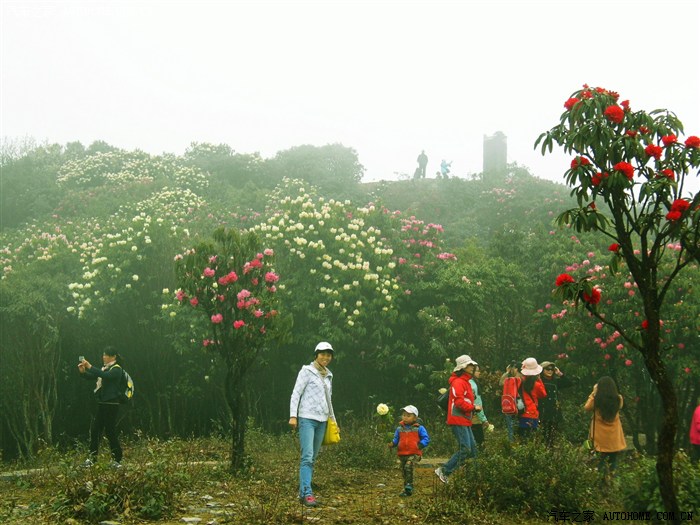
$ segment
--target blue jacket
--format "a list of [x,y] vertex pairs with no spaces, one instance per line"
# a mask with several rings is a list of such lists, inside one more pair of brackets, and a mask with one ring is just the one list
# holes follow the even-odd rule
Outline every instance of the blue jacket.
[[395,447],[398,447],[398,455],[422,455],[422,449],[426,447],[430,443],[430,439],[426,430],[418,421],[411,426],[405,425],[402,420],[397,428],[392,442]]

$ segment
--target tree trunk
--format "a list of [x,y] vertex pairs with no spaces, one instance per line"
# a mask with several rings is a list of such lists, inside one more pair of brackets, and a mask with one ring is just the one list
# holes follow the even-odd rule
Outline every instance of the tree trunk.
[[230,471],[234,474],[240,473],[244,467],[244,442],[246,426],[246,410],[244,400],[244,395],[243,374],[236,370],[236,366],[233,362],[229,362],[227,369],[225,394],[226,400],[231,416],[231,456]]
[[678,518],[673,523],[680,523],[680,513],[673,478],[674,443],[678,424],[678,415],[677,400],[675,390],[662,361],[659,357],[658,348],[649,349],[646,359],[646,365],[661,397],[663,412],[663,422],[659,433],[656,469],[659,481],[661,495],[665,510]]

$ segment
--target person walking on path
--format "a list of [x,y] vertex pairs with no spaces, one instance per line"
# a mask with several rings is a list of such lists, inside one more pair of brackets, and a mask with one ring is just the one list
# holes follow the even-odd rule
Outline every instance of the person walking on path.
[[426,430],[418,416],[418,409],[412,405],[408,405],[402,408],[402,419],[395,433],[393,440],[389,444],[389,448],[397,447],[398,456],[400,460],[404,483],[404,489],[399,495],[402,497],[409,497],[413,494],[414,486],[414,475],[413,477],[414,464],[420,461],[422,456],[423,450],[430,442],[430,438]]
[[112,456],[112,468],[121,468],[123,452],[118,439],[117,422],[119,407],[120,388],[122,384],[123,370],[119,364],[121,357],[113,347],[109,346],[103,350],[103,365],[101,369],[93,366],[90,362],[83,358],[77,366],[82,377],[89,380],[96,379],[94,393],[97,400],[97,411],[90,428],[90,455],[81,466],[90,468],[98,459],[99,445],[103,431],[108,439]]
[[610,479],[616,467],[619,453],[626,448],[626,442],[620,418],[620,411],[624,405],[623,397],[619,393],[614,380],[608,376],[602,376],[594,387],[584,406],[585,410],[593,413],[589,434],[589,438],[592,439],[594,448],[600,455],[598,470],[603,472],[605,481]]
[[312,490],[312,483],[314,464],[322,444],[328,420],[331,414],[332,396],[332,372],[327,368],[333,358],[334,350],[329,342],[319,342],[315,348],[315,358],[311,364],[303,366],[298,374],[290,401],[290,415],[289,424],[293,430],[298,430],[301,453],[299,473],[299,498],[302,505],[315,508],[318,504]]
[[477,449],[472,430],[472,423],[473,411],[482,409],[474,405],[474,395],[469,381],[477,364],[469,355],[461,355],[456,360],[452,375],[449,379],[450,386],[447,413],[447,423],[451,428],[458,445],[458,449],[445,465],[437,468],[434,472],[443,483],[447,483],[449,476],[463,464],[468,457],[477,458]]

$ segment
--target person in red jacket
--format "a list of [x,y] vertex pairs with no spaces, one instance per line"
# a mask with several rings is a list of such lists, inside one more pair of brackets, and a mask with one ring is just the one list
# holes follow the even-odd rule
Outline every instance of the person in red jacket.
[[689,435],[691,447],[691,460],[695,462],[700,462],[700,396],[697,400],[698,405],[695,410],[691,421]]
[[520,386],[520,394],[526,408],[519,418],[519,437],[527,439],[537,430],[539,422],[538,400],[547,397],[546,389],[539,375],[542,371],[543,367],[537,363],[536,359],[531,357],[524,360],[521,366],[521,372],[523,380]]
[[402,419],[396,431],[392,442],[389,443],[389,448],[398,447],[397,450],[401,465],[404,481],[404,490],[400,494],[401,497],[408,497],[412,495],[413,491],[413,471],[414,463],[421,460],[423,449],[430,443],[430,439],[426,430],[418,418],[418,409],[412,405],[408,405],[402,408]]
[[469,381],[473,374],[475,367],[478,363],[473,360],[467,355],[461,355],[456,360],[456,365],[449,380],[450,386],[447,413],[447,423],[451,428],[458,444],[458,450],[444,465],[436,469],[435,473],[443,483],[447,483],[450,475],[461,466],[468,457],[476,458],[477,454],[476,443],[471,429],[473,412],[482,409],[474,405],[474,395]]

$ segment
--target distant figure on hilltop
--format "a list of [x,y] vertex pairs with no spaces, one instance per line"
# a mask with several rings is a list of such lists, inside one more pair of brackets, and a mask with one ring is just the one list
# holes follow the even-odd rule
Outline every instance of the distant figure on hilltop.
[[450,171],[450,167],[452,163],[450,160],[449,164],[445,159],[442,159],[440,167],[440,174],[442,178],[447,179]]
[[414,175],[414,178],[426,178],[426,167],[427,169],[428,158],[423,149],[417,159],[418,166]]

